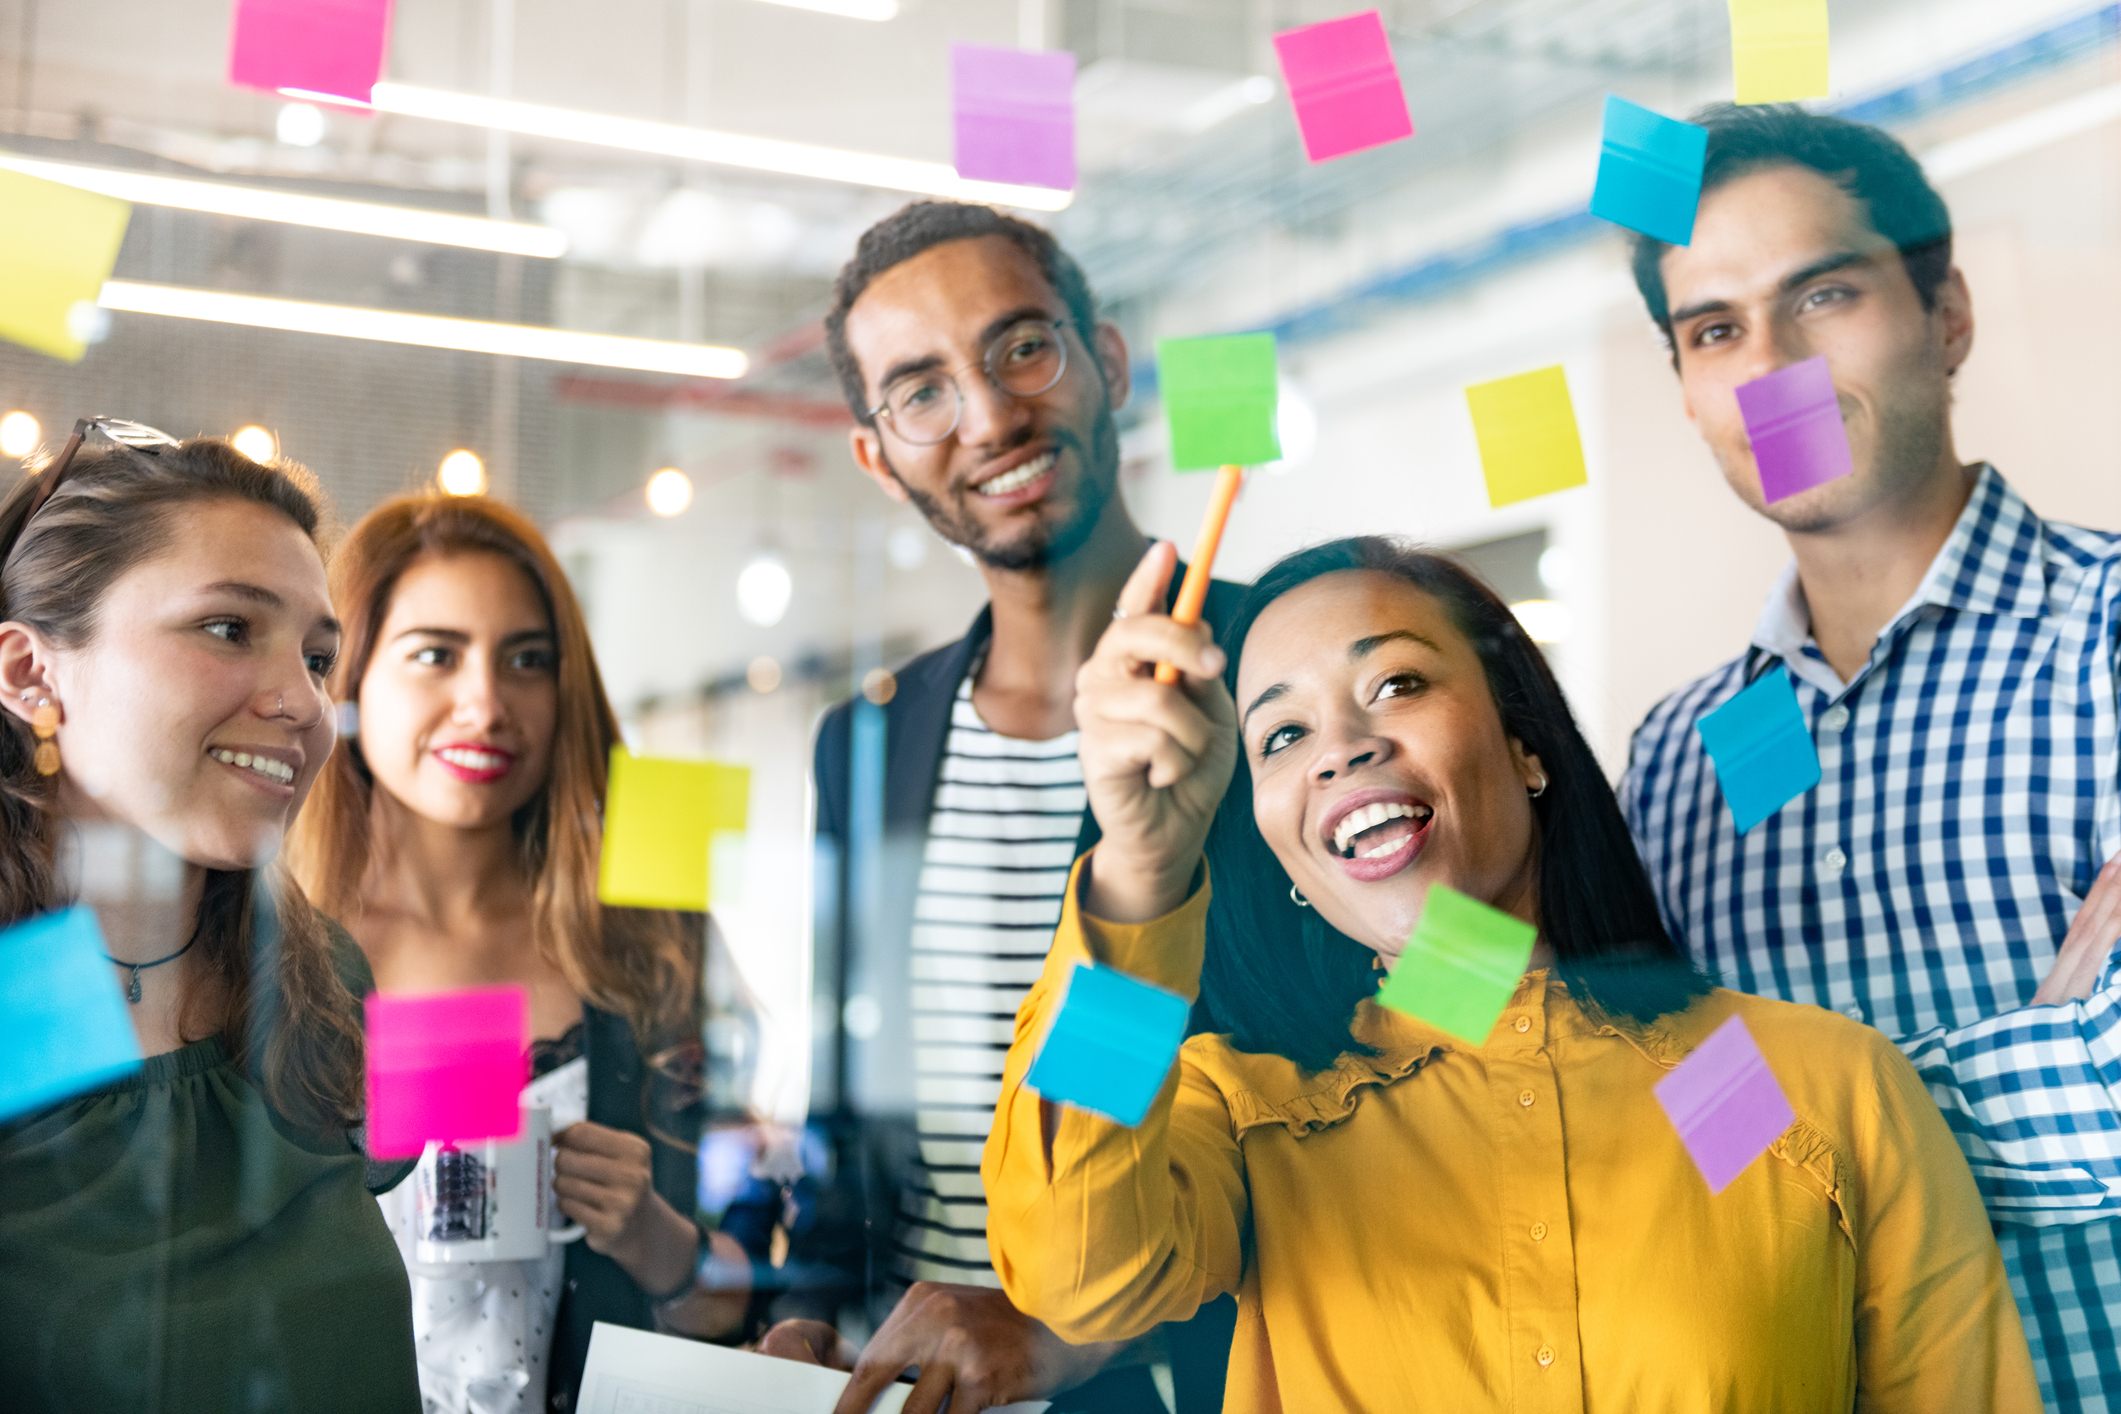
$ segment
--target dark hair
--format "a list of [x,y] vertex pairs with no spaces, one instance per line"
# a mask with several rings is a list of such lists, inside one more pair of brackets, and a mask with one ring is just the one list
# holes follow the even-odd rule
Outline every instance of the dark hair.
[[[1615,797],[1544,657],[1504,604],[1475,574],[1453,560],[1386,537],[1363,536],[1332,541],[1294,553],[1273,565],[1250,589],[1229,631],[1230,659],[1225,678],[1234,691],[1245,639],[1262,611],[1284,594],[1319,577],[1349,570],[1392,575],[1435,597],[1480,658],[1505,731],[1538,757],[1550,783],[1532,805],[1538,828],[1541,934],[1556,954],[1555,971],[1580,1001],[1607,1016],[1645,1022],[1684,1008],[1713,985],[1671,940]],[[1329,1068],[1344,1052],[1375,1053],[1350,1035],[1353,1009],[1381,983],[1373,951],[1347,937],[1290,897],[1291,879],[1256,827],[1249,772],[1241,762],[1210,830],[1207,848],[1213,883],[1201,993],[1214,1022],[1239,1050],[1282,1055],[1313,1071]]]
[[824,322],[828,352],[854,417],[864,426],[873,426],[862,372],[846,341],[845,323],[852,306],[879,275],[935,246],[954,241],[997,236],[1012,242],[1029,256],[1069,310],[1081,337],[1088,342],[1096,323],[1096,302],[1082,269],[1046,229],[986,206],[948,201],[916,201],[901,208],[863,232],[853,257],[836,276],[833,305]]
[[[1701,193],[1705,194],[1759,169],[1785,164],[1808,168],[1830,178],[1865,206],[1872,227],[1896,246],[1924,309],[1931,310],[1952,262],[1952,229],[1948,210],[1915,159],[1901,143],[1879,128],[1838,117],[1811,113],[1795,104],[1743,105],[1720,103],[1701,108],[1688,120],[1709,130]],[[1633,239],[1633,277],[1653,319],[1670,341],[1673,332],[1660,262],[1670,245],[1638,232]]]
[[[106,595],[120,577],[170,546],[183,508],[216,502],[261,505],[284,516],[314,542],[319,535],[320,493],[308,471],[288,460],[262,466],[219,439],[196,439],[149,454],[120,446],[82,446],[58,489],[31,515],[39,474],[27,475],[0,504],[0,618],[27,623],[55,645],[78,649],[94,639]],[[280,1114],[307,1129],[325,1130],[354,1121],[363,1108],[362,1035],[357,1002],[336,969],[327,928],[298,888],[277,869],[260,889],[260,870],[208,870],[196,920],[196,966],[186,975],[178,1017],[184,1040],[196,1040],[218,1028]],[[11,713],[0,713],[0,925],[47,911],[62,902],[56,860],[59,778],[39,776],[31,727]],[[225,999],[226,1015],[206,1015],[207,998]]]

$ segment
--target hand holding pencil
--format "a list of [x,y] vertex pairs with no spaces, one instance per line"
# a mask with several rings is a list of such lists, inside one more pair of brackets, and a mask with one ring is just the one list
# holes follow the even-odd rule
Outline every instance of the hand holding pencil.
[[[1199,623],[1212,577],[1212,568],[1227,519],[1243,480],[1243,467],[1225,464],[1219,470],[1198,535],[1193,555],[1172,610],[1172,619],[1183,626]],[[1178,669],[1166,662],[1158,662],[1155,672],[1157,681],[1169,684],[1179,681]]]
[[[1182,903],[1198,863],[1209,826],[1237,761],[1237,725],[1234,705],[1220,675],[1226,661],[1205,624],[1183,624],[1161,612],[1176,559],[1174,546],[1160,541],[1150,548],[1121,591],[1119,611],[1077,677],[1075,709],[1086,792],[1103,834],[1091,867],[1087,905],[1095,916],[1114,922],[1147,921]],[[1175,665],[1174,683],[1159,682],[1153,668],[1160,664]]]

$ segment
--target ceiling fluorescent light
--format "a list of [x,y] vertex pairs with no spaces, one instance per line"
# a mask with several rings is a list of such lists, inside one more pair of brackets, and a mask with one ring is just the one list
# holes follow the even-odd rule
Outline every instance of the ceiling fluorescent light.
[[1946,181],[1982,169],[2095,128],[2121,116],[2121,83],[2101,86],[1930,149],[1922,155],[1922,165],[1932,181]]
[[771,3],[851,18],[876,21],[891,20],[898,12],[897,0],[766,0]]
[[554,259],[566,252],[565,234],[545,226],[308,195],[120,169],[38,160],[0,151],[0,167],[138,204],[162,206],[353,233]]
[[205,290],[114,280],[104,283],[99,303],[105,309],[506,356],[720,379],[740,379],[748,369],[747,356],[737,349],[576,332],[376,309],[329,305]]
[[747,136],[380,82],[373,89],[373,106],[377,111],[702,162],[1043,211],[1063,210],[1072,200],[1072,193],[1051,188],[965,180],[948,165]]

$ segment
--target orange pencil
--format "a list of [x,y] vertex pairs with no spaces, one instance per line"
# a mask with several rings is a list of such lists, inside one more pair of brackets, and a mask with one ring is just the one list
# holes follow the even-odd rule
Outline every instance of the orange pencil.
[[[1230,510],[1242,483],[1243,467],[1236,465],[1224,465],[1219,470],[1199,532],[1193,554],[1175,602],[1171,618],[1180,625],[1198,624],[1210,583],[1213,564]],[[1156,681],[1169,684],[1179,682],[1180,671],[1170,664],[1158,663],[1155,672]]]

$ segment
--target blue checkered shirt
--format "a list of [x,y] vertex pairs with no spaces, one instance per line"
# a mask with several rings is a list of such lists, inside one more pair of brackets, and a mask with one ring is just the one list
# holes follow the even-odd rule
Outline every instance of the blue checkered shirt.
[[[1913,1059],[1957,1134],[1989,1207],[2050,1408],[2121,1412],[2121,968],[2110,960],[2090,1001],[2059,1007],[2029,1005],[2100,866],[2121,847],[2121,536],[2044,522],[1987,466],[1944,548],[1852,681],[1844,685],[1815,645],[1794,564],[1771,596],[1747,653],[1660,702],[1637,731],[1620,796],[1673,933],[1703,966],[1738,990],[1834,1008],[1888,1032]],[[1820,755],[1821,782],[1742,837],[1735,830],[1696,724],[1778,663],[1785,665]]]

